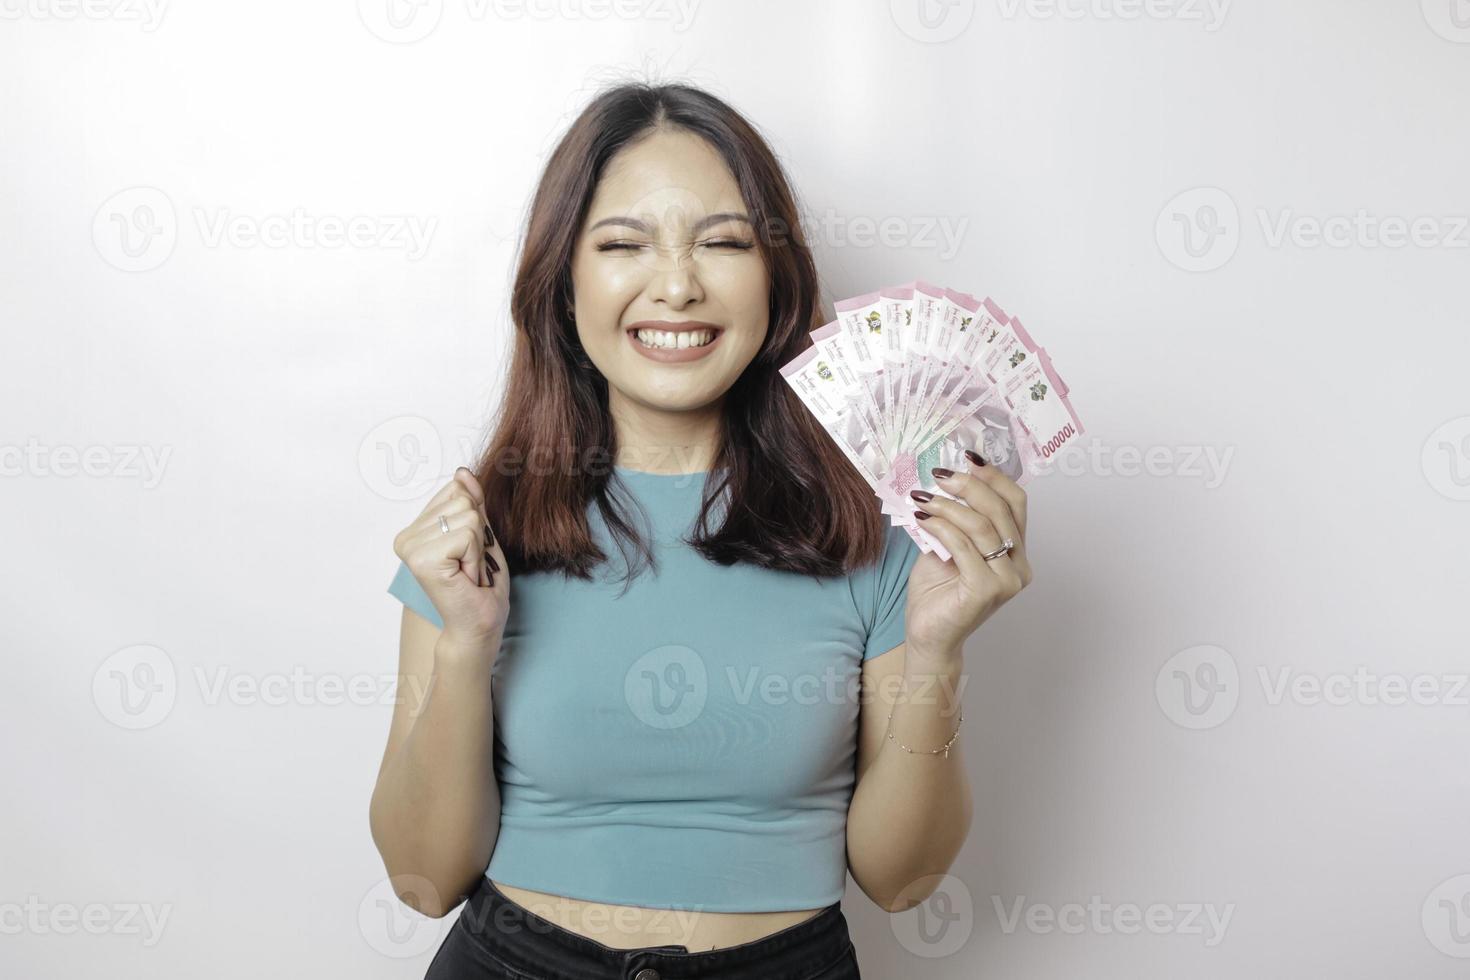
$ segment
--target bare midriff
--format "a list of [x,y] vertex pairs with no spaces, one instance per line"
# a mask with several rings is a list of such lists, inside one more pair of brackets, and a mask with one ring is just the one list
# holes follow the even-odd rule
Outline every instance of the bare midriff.
[[627,949],[654,946],[683,945],[692,953],[740,945],[758,940],[811,918],[823,909],[738,913],[710,912],[687,909],[664,909],[586,901],[518,887],[492,880],[496,888],[522,907],[562,928],[612,948]]

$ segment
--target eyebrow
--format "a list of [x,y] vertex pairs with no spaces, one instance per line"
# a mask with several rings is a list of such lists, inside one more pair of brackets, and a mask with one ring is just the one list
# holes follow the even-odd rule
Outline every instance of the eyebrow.
[[[588,228],[589,232],[606,225],[621,225],[629,227],[646,234],[652,233],[648,223],[631,216],[613,216],[600,220]],[[743,213],[731,212],[720,212],[705,216],[696,223],[692,231],[697,233],[712,225],[731,220],[752,224],[749,217]]]

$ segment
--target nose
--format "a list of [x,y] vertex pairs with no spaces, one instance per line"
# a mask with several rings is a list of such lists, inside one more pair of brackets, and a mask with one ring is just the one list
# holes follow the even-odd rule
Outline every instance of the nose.
[[680,253],[675,253],[671,259],[660,262],[650,268],[650,277],[647,288],[650,299],[674,309],[680,309],[704,299],[704,294],[693,262]]

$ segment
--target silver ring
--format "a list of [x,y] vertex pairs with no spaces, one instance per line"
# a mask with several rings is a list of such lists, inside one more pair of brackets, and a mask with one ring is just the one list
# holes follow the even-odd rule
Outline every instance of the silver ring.
[[1006,555],[1014,548],[1014,540],[1007,538],[999,549],[993,552],[981,555],[985,561],[990,561]]
[[440,528],[442,533],[446,534],[450,533],[450,527],[444,515],[439,515],[438,519]]

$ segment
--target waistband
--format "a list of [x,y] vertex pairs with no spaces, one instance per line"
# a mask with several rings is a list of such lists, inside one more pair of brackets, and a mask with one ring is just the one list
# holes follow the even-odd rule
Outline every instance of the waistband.
[[[620,980],[687,980],[717,976],[721,980],[805,980],[846,955],[852,943],[846,920],[837,901],[806,920],[756,940],[725,948],[691,952],[683,944],[623,949],[614,948],[564,928],[530,911],[499,890],[487,875],[466,902],[456,927],[464,930],[488,954],[511,969],[540,980],[588,980],[593,977]],[[640,971],[654,971],[640,979]]]

